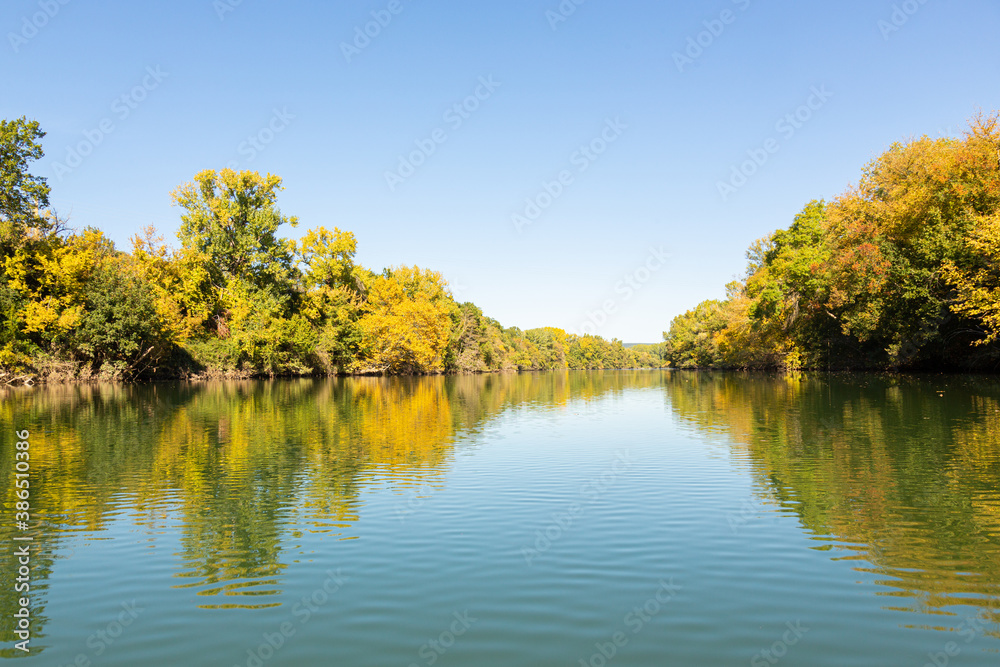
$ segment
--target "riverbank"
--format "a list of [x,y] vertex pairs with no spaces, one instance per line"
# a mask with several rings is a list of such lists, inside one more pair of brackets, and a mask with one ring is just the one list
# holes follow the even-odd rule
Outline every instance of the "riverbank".
[[65,384],[93,384],[97,383],[138,384],[153,382],[201,382],[235,380],[300,379],[308,378],[359,377],[409,377],[498,375],[528,373],[541,373],[560,370],[571,371],[617,371],[666,370],[666,366],[640,366],[593,368],[577,368],[571,367],[546,369],[536,368],[511,368],[484,370],[448,370],[406,373],[389,373],[376,371],[335,372],[267,373],[239,370],[208,369],[201,371],[162,373],[138,377],[128,377],[121,374],[94,372],[89,369],[79,369],[75,372],[68,371],[64,369],[42,373],[0,369],[0,387],[39,386]]

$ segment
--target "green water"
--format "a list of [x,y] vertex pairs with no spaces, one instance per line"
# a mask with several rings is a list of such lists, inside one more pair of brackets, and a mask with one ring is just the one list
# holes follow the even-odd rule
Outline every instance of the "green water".
[[[372,378],[150,386],[62,386],[0,392],[0,490],[3,494],[0,631],[4,655],[40,665],[343,665],[347,666],[654,665],[1000,665],[1000,380],[980,377],[778,376],[639,371],[393,379]],[[31,536],[31,641],[28,655],[15,648],[17,536]],[[15,431],[30,430],[31,530],[15,529]]]

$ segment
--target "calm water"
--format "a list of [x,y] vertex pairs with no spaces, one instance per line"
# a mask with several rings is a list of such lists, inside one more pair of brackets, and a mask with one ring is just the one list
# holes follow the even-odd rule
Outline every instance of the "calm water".
[[13,656],[15,596],[13,449],[15,428],[31,430],[33,639],[27,665],[340,665],[344,666],[675,665],[1000,665],[1000,380],[986,378],[785,377],[657,372],[572,372],[455,378],[355,379],[135,387],[60,387],[0,392],[0,490],[3,494],[0,639],[6,656]]

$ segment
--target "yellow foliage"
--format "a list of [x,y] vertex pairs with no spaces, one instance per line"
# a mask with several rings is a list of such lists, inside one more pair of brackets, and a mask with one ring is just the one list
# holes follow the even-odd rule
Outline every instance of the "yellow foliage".
[[358,284],[364,271],[352,263],[356,249],[355,234],[335,228],[332,232],[320,226],[319,228],[307,231],[297,246],[298,259],[303,263],[303,285],[306,291],[300,309],[301,314],[314,324],[327,322],[342,323],[349,321],[359,309]]
[[944,274],[958,291],[959,303],[953,305],[952,310],[960,314],[981,318],[982,322],[987,330],[987,336],[977,343],[984,344],[1000,339],[1000,213],[995,213],[991,216],[977,219],[977,224],[968,241],[968,247],[981,260],[978,267],[961,269],[951,262],[944,267]]
[[450,336],[450,314],[455,305],[440,273],[403,266],[373,279],[368,290],[368,297],[359,325],[362,336],[362,352],[370,370],[380,372],[435,372],[443,369],[443,356]]
[[172,201],[190,212],[191,221],[198,225],[205,225],[210,220],[223,227],[232,227],[244,222],[250,209],[274,203],[278,191],[282,189],[280,176],[269,174],[263,176],[253,171],[237,171],[227,168],[217,172],[213,170],[203,170],[194,176],[194,182],[185,184],[175,189],[171,194]]
[[187,248],[173,252],[165,245],[163,237],[157,235],[153,226],[144,227],[143,233],[132,237],[132,257],[134,265],[153,287],[156,296],[155,303],[157,313],[164,325],[166,338],[173,341],[182,342],[202,332],[214,308],[214,299],[208,296],[211,292],[207,287],[209,278],[204,255],[196,250]]
[[85,285],[93,274],[111,255],[114,245],[99,231],[90,229],[62,241],[55,237],[34,246],[25,246],[7,260],[6,270],[10,280],[10,286],[29,299],[24,311],[25,331],[53,334],[65,333],[79,324],[84,311]]
[[307,231],[297,246],[300,259],[305,265],[304,279],[307,290],[320,285],[332,286],[349,282],[352,278],[353,258],[356,251],[356,240],[353,232],[342,232],[338,227],[331,232],[323,227]]

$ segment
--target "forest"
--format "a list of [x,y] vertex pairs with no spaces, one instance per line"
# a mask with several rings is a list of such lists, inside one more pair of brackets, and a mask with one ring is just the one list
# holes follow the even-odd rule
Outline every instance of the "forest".
[[0,123],[0,383],[70,379],[116,379],[467,372],[658,367],[739,369],[996,370],[1000,367],[1000,114],[974,116],[963,138],[921,138],[893,145],[863,169],[859,182],[832,201],[810,201],[789,225],[751,244],[745,276],[727,285],[725,299],[709,300],[674,318],[661,344],[633,346],[551,327],[526,330],[503,326],[472,303],[456,303],[441,273],[414,266],[395,266],[377,272],[354,263],[357,241],[352,232],[315,226],[294,240],[278,233],[300,223],[277,208],[282,178],[252,171],[204,170],[171,193],[181,219],[175,249],[150,226],[132,237],[129,249],[121,250],[98,228],[73,229],[50,206],[47,180],[30,174],[30,163],[42,157],[40,124],[25,118]]
[[859,182],[831,202],[810,201],[787,227],[754,242],[747,251],[748,264],[744,278],[726,285],[726,299],[705,301],[673,319],[664,339],[669,365],[680,368],[968,371],[997,372],[1000,361],[1000,114],[977,115],[962,138],[922,138],[895,144],[863,169]]
[[79,379],[116,380],[294,375],[373,374],[387,375],[528,370],[663,367],[662,344],[630,346],[591,335],[579,336],[554,327],[526,330],[503,326],[472,303],[457,303],[440,273],[415,266],[396,266],[376,272],[354,263],[357,241],[352,232],[315,226],[296,240],[282,236],[278,230],[298,227],[298,218],[282,214],[276,202],[283,183],[279,176],[227,169],[202,171],[170,195],[182,214],[175,249],[150,226],[132,237],[129,249],[121,250],[98,228],[74,229],[49,206],[50,186],[28,168],[44,154],[39,140],[45,136],[37,121],[23,117],[0,124],[0,384]]

